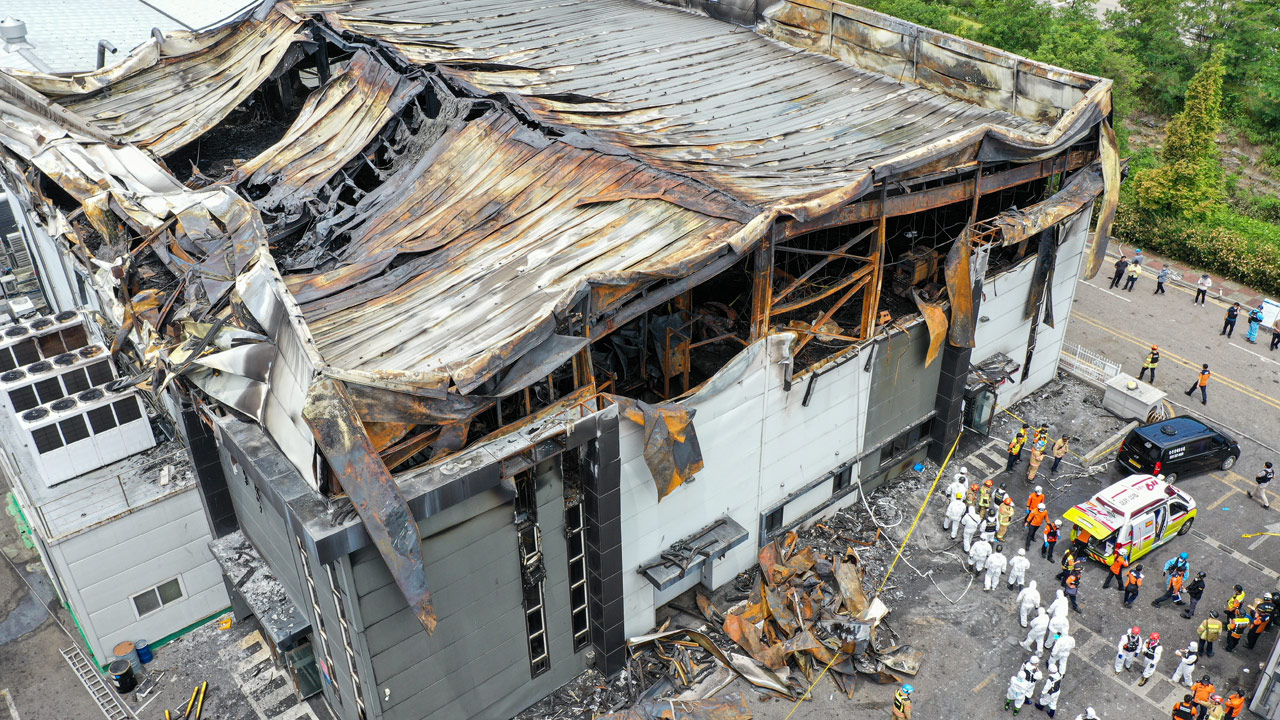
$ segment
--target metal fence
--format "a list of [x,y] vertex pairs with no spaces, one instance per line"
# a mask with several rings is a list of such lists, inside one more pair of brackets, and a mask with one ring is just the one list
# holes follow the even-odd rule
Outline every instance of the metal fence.
[[1121,370],[1120,364],[1112,362],[1100,355],[1084,348],[1064,342],[1061,353],[1060,368],[1081,377],[1103,383],[1120,374]]

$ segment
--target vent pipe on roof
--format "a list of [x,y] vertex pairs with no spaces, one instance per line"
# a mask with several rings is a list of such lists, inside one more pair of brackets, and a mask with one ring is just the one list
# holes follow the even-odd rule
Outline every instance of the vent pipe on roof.
[[102,69],[105,64],[105,55],[108,50],[113,54],[117,53],[117,49],[112,43],[105,39],[100,39],[97,46],[97,52],[96,69]]
[[3,42],[3,50],[7,53],[17,53],[39,71],[50,74],[54,72],[52,68],[34,53],[35,46],[26,38],[26,23],[7,15],[0,23],[0,38]]

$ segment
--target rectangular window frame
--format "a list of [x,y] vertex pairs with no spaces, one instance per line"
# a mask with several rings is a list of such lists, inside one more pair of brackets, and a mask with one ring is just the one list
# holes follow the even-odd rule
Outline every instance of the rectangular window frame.
[[[188,597],[184,582],[180,574],[166,579],[140,592],[130,594],[130,605],[137,621],[152,616],[173,604],[180,602]],[[157,607],[144,613],[140,613],[137,604],[137,598],[148,594],[152,593],[157,603]],[[173,582],[177,582],[180,593],[178,597],[165,603],[160,594],[160,588]]]

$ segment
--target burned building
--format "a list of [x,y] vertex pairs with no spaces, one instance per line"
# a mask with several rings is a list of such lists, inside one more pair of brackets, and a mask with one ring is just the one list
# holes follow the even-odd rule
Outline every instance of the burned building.
[[[1053,377],[1078,274],[1099,267],[1120,184],[1107,81],[1044,65],[856,7],[822,0],[661,5],[637,0],[324,2],[279,3],[217,30],[152,40],[115,66],[71,77],[16,72],[0,77],[0,142],[6,187],[17,188],[72,274],[101,299],[99,318],[118,352],[137,358],[137,382],[166,395],[191,454],[212,533],[239,613],[258,615],[280,659],[343,718],[489,718],[510,716],[591,665],[609,674],[622,666],[625,638],[651,629],[656,609],[696,584],[717,587],[754,563],[759,547],[807,517],[845,505],[926,457],[945,457],[966,419],[1022,397]],[[287,599],[268,608],[235,588],[247,558]]]

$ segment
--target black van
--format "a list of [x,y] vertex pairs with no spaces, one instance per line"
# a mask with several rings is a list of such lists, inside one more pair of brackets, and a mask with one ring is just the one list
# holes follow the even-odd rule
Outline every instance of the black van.
[[1167,482],[1174,483],[1178,477],[1217,470],[1228,470],[1234,465],[1240,454],[1239,444],[1227,435],[1193,418],[1177,417],[1133,429],[1121,445],[1117,457],[1117,467],[1123,474],[1163,474]]

